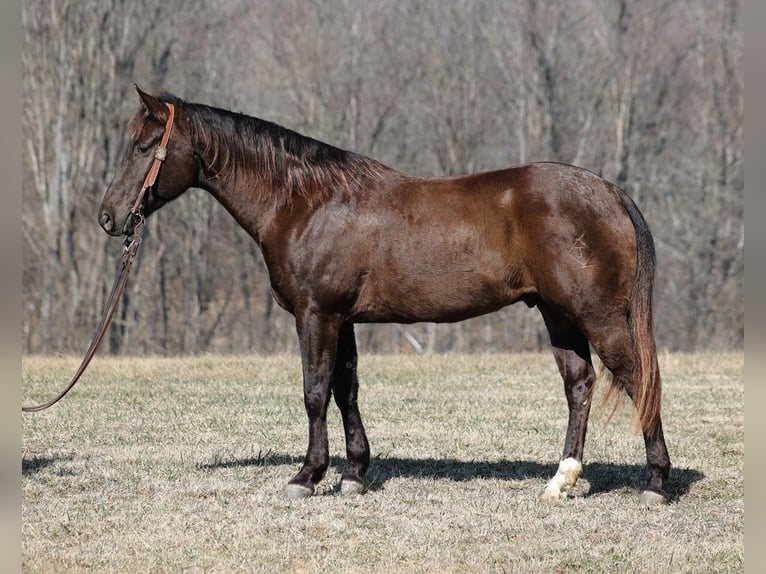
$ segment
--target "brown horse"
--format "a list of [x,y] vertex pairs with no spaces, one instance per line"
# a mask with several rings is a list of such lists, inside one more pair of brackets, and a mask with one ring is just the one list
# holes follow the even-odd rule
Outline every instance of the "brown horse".
[[[340,410],[345,432],[347,463],[339,486],[342,493],[363,493],[371,454],[357,403],[358,384],[355,322],[452,322],[494,311],[520,300],[539,309],[546,324],[567,397],[569,420],[560,468],[542,492],[545,498],[562,498],[582,473],[582,459],[595,375],[590,353],[591,346],[611,374],[612,385],[633,399],[645,442],[649,475],[643,497],[649,504],[669,500],[663,489],[670,467],[660,416],[661,386],[653,330],[652,303],[655,257],[651,232],[635,204],[621,189],[587,170],[558,163],[536,163],[486,173],[446,178],[411,177],[366,157],[319,142],[264,120],[182,100],[169,94],[150,95],[135,87],[143,105],[130,124],[130,139],[118,173],[104,195],[98,222],[110,235],[130,234],[137,222],[192,187],[208,190],[261,247],[275,300],[295,317],[302,359],[304,400],[309,424],[309,443],[303,466],[285,489],[287,497],[309,497],[329,466],[326,416],[331,394]],[[167,131],[170,142],[156,156],[164,162],[158,181],[144,192],[139,186],[152,162],[152,152]]]

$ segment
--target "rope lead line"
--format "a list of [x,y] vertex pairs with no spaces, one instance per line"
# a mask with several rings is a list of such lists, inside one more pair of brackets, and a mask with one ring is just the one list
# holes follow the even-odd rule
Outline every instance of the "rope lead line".
[[22,412],[39,412],[52,406],[67,394],[73,387],[85,370],[102,341],[115,312],[126,285],[137,256],[142,241],[140,233],[142,226],[137,226],[134,234],[127,240],[121,256],[116,279],[100,321],[96,334],[91,342],[79,367],[67,386],[57,396],[45,403],[29,406],[22,406]]

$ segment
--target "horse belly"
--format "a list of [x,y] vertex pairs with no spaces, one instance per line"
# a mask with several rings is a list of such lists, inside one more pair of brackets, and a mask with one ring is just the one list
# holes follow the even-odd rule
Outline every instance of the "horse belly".
[[516,301],[526,293],[528,289],[514,288],[504,272],[490,272],[486,269],[478,270],[472,266],[443,260],[440,265],[425,265],[409,269],[398,266],[384,270],[371,271],[365,279],[354,307],[353,318],[359,322],[453,322],[495,311]]
[[432,193],[429,187],[399,198],[400,210],[387,210],[387,216],[376,219],[370,235],[378,238],[366,261],[367,267],[354,307],[353,317],[357,322],[453,322],[495,311],[512,303],[534,289],[527,284],[526,277],[506,214],[497,206],[492,193],[468,195],[463,187],[451,184]]

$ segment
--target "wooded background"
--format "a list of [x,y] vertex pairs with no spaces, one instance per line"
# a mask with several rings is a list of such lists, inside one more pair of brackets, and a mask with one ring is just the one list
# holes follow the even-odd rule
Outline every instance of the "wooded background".
[[[317,139],[370,156],[402,171],[420,175],[451,175],[505,167],[529,161],[558,160],[589,168],[625,188],[641,208],[653,231],[657,248],[656,327],[659,347],[671,350],[724,350],[744,347],[744,44],[742,0],[555,0],[406,2],[391,0],[253,1],[25,0],[22,6],[23,35],[23,296],[22,349],[24,353],[81,353],[91,337],[112,282],[122,242],[106,236],[97,224],[97,209],[126,141],[126,122],[139,105],[131,84],[166,89],[184,98],[269,119]],[[143,252],[105,348],[119,354],[175,354],[295,351],[294,320],[272,302],[264,263],[256,245],[209,195],[194,189],[149,219]],[[357,328],[360,350],[383,352],[509,351],[545,349],[549,342],[538,312],[520,305],[455,325],[363,326]]]

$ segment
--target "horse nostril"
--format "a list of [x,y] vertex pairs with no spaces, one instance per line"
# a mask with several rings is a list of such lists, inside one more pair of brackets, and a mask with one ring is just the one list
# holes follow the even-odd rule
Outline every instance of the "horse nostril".
[[99,222],[103,229],[107,232],[111,232],[114,228],[114,221],[107,211],[102,211],[101,216],[100,214]]

